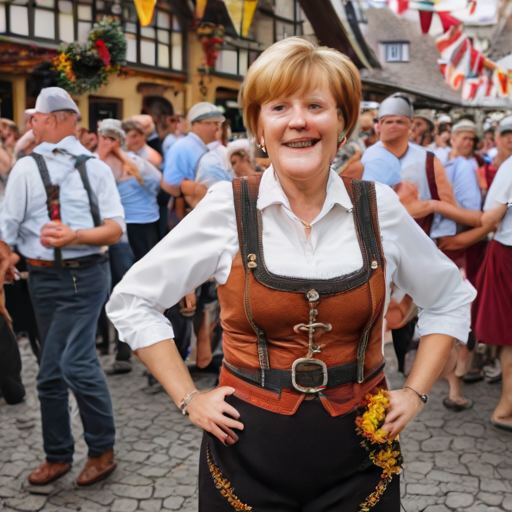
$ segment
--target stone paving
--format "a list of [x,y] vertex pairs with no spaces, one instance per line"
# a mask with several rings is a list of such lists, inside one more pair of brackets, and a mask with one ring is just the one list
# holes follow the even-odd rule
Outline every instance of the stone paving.
[[[197,512],[197,496],[196,483],[200,432],[187,421],[158,387],[148,387],[141,365],[137,363],[132,374],[107,377],[114,404],[117,429],[116,453],[118,468],[107,480],[86,488],[77,488],[74,483],[85,462],[86,448],[81,436],[80,420],[76,414],[73,418],[73,430],[77,441],[73,470],[60,480],[43,488],[31,488],[27,483],[27,476],[43,459],[39,410],[35,387],[36,364],[27,345],[21,345],[24,367],[23,374],[28,393],[26,401],[18,406],[8,406],[0,400],[0,507],[7,511],[48,511],[137,512],[170,511]],[[475,400],[474,410],[458,413],[449,412],[440,404],[448,388],[444,382],[438,382],[431,394],[429,404],[402,436],[406,466],[402,480],[403,506],[406,512],[446,512],[450,511],[483,512],[512,511],[512,435],[494,429],[488,421],[500,394],[500,384],[490,385],[483,382],[466,386],[466,394]],[[404,378],[395,372],[391,346],[386,346],[388,373],[393,387],[401,387]],[[215,377],[207,374],[197,379],[198,387],[205,388],[213,386]],[[101,359],[106,366],[110,361],[108,356]]]

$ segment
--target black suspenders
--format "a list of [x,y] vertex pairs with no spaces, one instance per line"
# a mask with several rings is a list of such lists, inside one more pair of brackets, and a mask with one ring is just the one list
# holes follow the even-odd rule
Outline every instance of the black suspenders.
[[[34,158],[44,185],[47,196],[47,207],[50,220],[60,220],[60,207],[59,200],[60,186],[52,184],[46,163],[44,157],[38,153],[32,152],[29,156]],[[95,227],[102,226],[102,222],[97,198],[91,187],[86,168],[86,161],[92,157],[85,155],[79,155],[76,159],[75,166],[79,173],[83,184],[89,199],[91,213]],[[54,266],[58,267],[62,267],[62,249],[55,246],[54,251],[55,253]],[[58,218],[54,218],[57,212]]]

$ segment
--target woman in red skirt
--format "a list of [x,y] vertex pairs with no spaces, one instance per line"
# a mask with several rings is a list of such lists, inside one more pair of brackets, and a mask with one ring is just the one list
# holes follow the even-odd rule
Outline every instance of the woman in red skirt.
[[478,340],[487,344],[500,346],[500,358],[503,382],[501,398],[491,418],[491,423],[498,428],[512,432],[512,330],[510,326],[510,316],[512,312],[512,207],[512,156],[501,165],[487,195],[483,211],[500,208],[504,211],[505,207],[509,206],[499,225],[494,238],[488,246],[477,280],[478,296],[473,305],[473,327]]

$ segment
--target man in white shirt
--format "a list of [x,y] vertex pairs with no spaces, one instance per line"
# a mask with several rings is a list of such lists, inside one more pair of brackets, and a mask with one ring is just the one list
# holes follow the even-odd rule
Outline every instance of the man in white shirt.
[[108,256],[102,252],[101,247],[115,243],[121,236],[125,228],[123,210],[112,173],[107,165],[98,160],[77,141],[75,134],[80,112],[67,92],[57,86],[41,90],[32,119],[32,126],[38,145],[32,154],[19,160],[12,170],[6,191],[6,198],[0,224],[5,242],[11,246],[17,245],[19,251],[27,260],[29,272],[29,287],[36,316],[42,349],[37,385],[42,415],[43,442],[47,461],[29,476],[31,485],[44,485],[60,477],[70,469],[74,450],[74,443],[70,425],[68,401],[69,389],[74,392],[84,426],[84,437],[89,449],[87,464],[76,482],[80,485],[89,485],[110,474],[116,467],[113,458],[115,431],[111,400],[105,378],[98,361],[95,345],[96,326],[100,311],[107,298],[110,282]]
[[[401,180],[406,180],[417,186],[419,199],[423,201],[433,199],[439,199],[455,205],[456,203],[451,186],[447,178],[445,170],[440,161],[429,151],[409,141],[409,136],[413,115],[413,108],[409,98],[401,94],[395,94],[383,101],[379,110],[379,118],[378,129],[381,135],[381,140],[366,150],[362,158],[362,162],[365,167],[363,179],[382,182],[391,186],[397,183],[395,174],[390,172],[389,181],[383,181],[382,170],[371,163],[375,160],[389,159],[389,163],[386,168],[391,170],[397,166],[395,160],[399,159]],[[446,232],[441,224],[442,216],[435,214],[416,220],[429,236],[436,238],[456,234],[450,229]]]

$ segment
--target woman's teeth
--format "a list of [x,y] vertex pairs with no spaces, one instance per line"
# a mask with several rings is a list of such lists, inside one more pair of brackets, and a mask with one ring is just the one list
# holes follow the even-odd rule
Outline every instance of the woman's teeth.
[[286,143],[285,145],[288,147],[295,148],[301,148],[310,147],[314,145],[318,141],[314,140],[309,140],[311,141],[302,141]]

